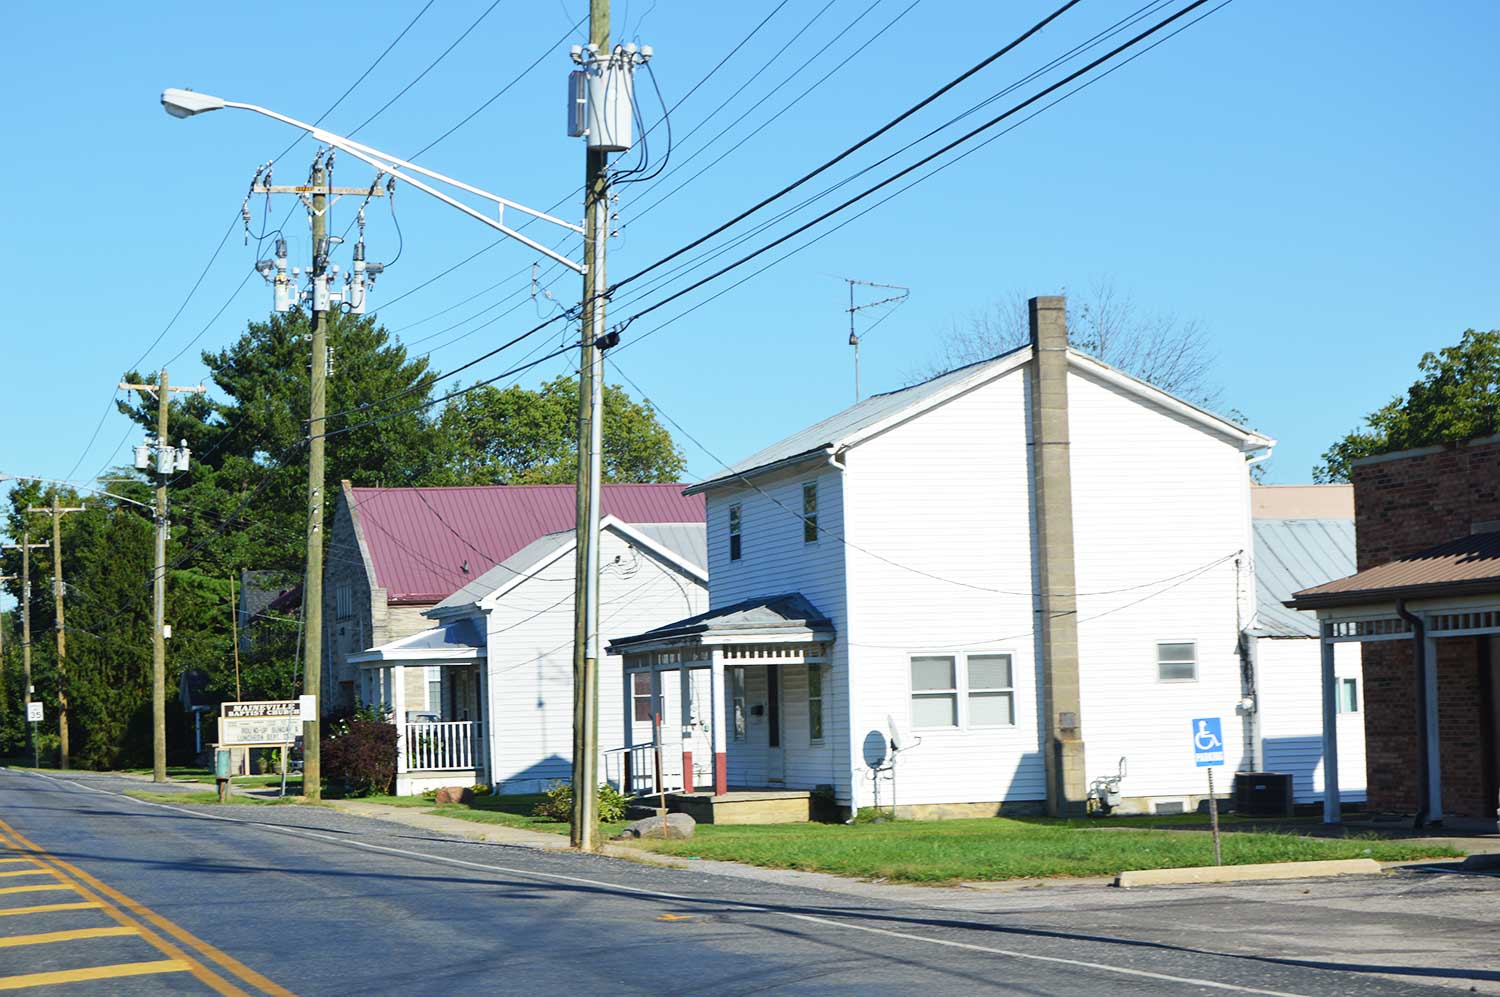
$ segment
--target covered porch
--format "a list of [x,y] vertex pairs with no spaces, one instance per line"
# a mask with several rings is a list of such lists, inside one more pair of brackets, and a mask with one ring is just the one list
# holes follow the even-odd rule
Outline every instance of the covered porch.
[[1365,644],[1366,746],[1371,809],[1412,813],[1416,827],[1474,822],[1492,831],[1500,810],[1500,531],[1474,534],[1297,594],[1285,605],[1317,613],[1322,646],[1323,822],[1340,823],[1341,798],[1337,775],[1339,698],[1346,694],[1334,672],[1334,647],[1344,642]]
[[[770,823],[808,820],[815,786],[835,783],[832,764],[809,780],[805,745],[831,757],[824,740],[829,711],[825,705],[830,648],[835,636],[832,623],[798,593],[737,603],[638,635],[611,641],[608,652],[621,655],[625,743],[604,752],[604,778],[630,797],[666,796],[668,809],[688,813],[701,823]],[[792,704],[786,691],[792,678],[802,695]],[[788,750],[795,750],[798,764],[789,770]]]
[[467,786],[488,782],[488,757],[484,710],[486,678],[485,636],[473,620],[454,620],[350,657],[360,668],[359,697],[361,705],[379,707],[388,713],[398,733],[396,795],[417,795],[426,790],[450,786]]

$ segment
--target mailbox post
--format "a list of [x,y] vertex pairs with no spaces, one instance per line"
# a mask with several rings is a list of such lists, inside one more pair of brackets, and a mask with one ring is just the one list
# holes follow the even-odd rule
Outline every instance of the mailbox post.
[[220,803],[228,803],[230,798],[231,760],[232,754],[230,749],[221,747],[215,749],[215,774],[219,800]]

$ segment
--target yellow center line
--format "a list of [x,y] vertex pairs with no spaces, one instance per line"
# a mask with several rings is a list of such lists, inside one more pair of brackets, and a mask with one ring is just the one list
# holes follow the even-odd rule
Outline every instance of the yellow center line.
[[47,875],[51,872],[44,868],[37,868],[8,871],[0,871],[0,878],[17,877],[39,875]]
[[189,971],[191,967],[188,963],[176,958],[156,961],[128,963],[0,977],[0,990],[13,990],[37,986],[173,972]]
[[0,887],[0,895],[34,892],[65,890],[70,890],[82,892],[76,885],[68,882],[59,882],[54,884],[41,884],[4,887]]
[[8,858],[0,858],[0,864],[17,863],[28,863],[35,864],[30,858],[24,857],[12,857]]
[[18,915],[36,914],[62,911],[92,909],[98,909],[102,907],[100,903],[92,901],[71,902],[37,905],[25,907],[9,908],[0,908],[0,917]]
[[[73,888],[89,899],[100,901],[103,909],[120,924],[138,928],[141,936],[166,955],[181,961],[194,976],[220,994],[249,997],[245,992],[187,954],[156,932],[132,919],[125,912],[152,925],[211,960],[244,982],[274,997],[295,997],[294,994],[220,950],[199,939],[179,926],[70,863],[48,853],[0,819],[0,843],[15,844],[28,850],[36,861],[62,878],[74,880]],[[105,896],[119,905],[122,910],[103,900]]]
[[0,936],[0,948],[15,947],[37,944],[44,944],[100,937],[132,936],[140,933],[135,927],[115,926],[65,930],[16,936]]

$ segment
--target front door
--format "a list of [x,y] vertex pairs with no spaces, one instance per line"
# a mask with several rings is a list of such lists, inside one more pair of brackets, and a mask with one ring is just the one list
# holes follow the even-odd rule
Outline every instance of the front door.
[[767,781],[775,786],[785,783],[785,758],[782,741],[781,677],[779,668],[775,666],[766,666],[767,692],[766,714],[767,718]]

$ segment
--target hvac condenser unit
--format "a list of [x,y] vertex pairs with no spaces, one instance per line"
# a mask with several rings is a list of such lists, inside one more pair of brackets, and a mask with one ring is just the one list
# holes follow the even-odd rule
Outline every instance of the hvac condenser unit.
[[1236,773],[1234,787],[1235,813],[1244,816],[1273,817],[1291,817],[1294,812],[1293,778],[1290,773]]

